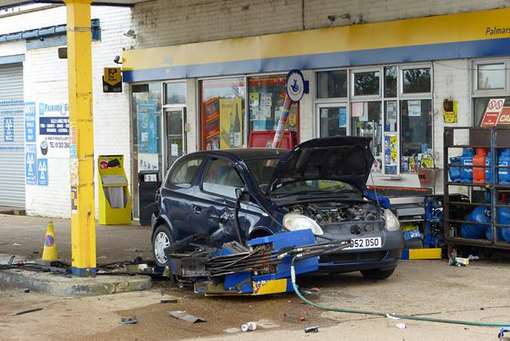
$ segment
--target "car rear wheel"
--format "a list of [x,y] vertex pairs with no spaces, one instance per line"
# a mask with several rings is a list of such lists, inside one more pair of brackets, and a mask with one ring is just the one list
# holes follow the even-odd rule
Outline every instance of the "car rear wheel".
[[158,267],[164,267],[169,265],[169,260],[166,255],[165,250],[173,244],[173,239],[170,230],[168,226],[164,224],[165,225],[159,225],[156,229],[153,235],[152,245],[153,247],[153,254],[155,262]]
[[385,270],[377,269],[360,271],[365,279],[379,280],[383,280],[389,278],[394,272],[396,268],[391,268],[393,269]]

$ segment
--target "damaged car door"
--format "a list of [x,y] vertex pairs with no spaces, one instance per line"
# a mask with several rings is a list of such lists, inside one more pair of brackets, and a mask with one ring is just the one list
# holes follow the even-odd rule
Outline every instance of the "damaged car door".
[[236,199],[236,189],[244,188],[244,183],[240,176],[234,168],[230,160],[217,157],[211,157],[205,167],[200,188],[201,193],[196,199],[195,206],[199,207],[200,213],[194,212],[192,224],[200,225],[206,227],[202,232],[209,235],[211,241],[221,243],[237,239],[236,224],[234,214]]
[[193,232],[193,226],[189,218],[192,213],[192,203],[197,191],[197,178],[202,165],[204,161],[204,157],[186,157],[179,160],[177,164],[173,167],[166,180],[161,190],[161,208],[162,212],[169,220],[171,230],[175,239],[179,239]]

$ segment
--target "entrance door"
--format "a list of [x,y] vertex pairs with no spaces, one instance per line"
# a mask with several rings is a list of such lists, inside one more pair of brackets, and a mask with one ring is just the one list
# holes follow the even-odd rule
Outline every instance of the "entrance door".
[[348,130],[349,122],[348,107],[346,103],[336,103],[332,104],[322,104],[318,105],[319,129],[319,137],[341,136],[349,135],[349,128]]
[[165,141],[164,139],[165,162],[164,175],[176,159],[185,154],[187,150],[186,141],[185,124],[186,120],[185,115],[185,108],[173,108],[171,109],[165,109],[164,113]]

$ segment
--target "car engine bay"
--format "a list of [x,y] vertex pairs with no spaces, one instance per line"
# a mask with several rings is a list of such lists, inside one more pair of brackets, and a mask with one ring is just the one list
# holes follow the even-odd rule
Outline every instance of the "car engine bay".
[[368,202],[347,203],[326,201],[324,202],[313,202],[292,204],[287,206],[289,213],[301,214],[310,218],[317,222],[325,232],[334,233],[342,232],[357,235],[368,232],[380,231],[384,226],[384,219],[382,215],[382,210],[372,203]]

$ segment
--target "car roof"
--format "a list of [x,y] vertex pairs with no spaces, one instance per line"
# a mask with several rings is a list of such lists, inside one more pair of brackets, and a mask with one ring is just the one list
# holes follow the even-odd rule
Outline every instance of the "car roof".
[[214,155],[221,156],[233,159],[238,159],[246,161],[248,160],[266,158],[281,158],[286,155],[287,155],[289,151],[285,149],[259,148],[231,148],[229,149],[225,149],[210,151],[203,151],[196,153],[199,154]]

